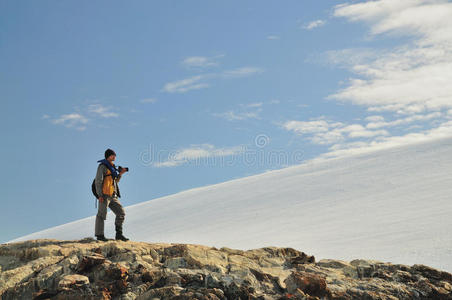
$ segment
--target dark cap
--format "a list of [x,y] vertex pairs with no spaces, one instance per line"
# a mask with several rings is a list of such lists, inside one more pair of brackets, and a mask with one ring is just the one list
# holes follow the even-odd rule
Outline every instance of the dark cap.
[[108,149],[106,150],[104,156],[105,154],[105,159],[106,159],[111,155],[115,155],[116,157],[116,153],[111,149]]

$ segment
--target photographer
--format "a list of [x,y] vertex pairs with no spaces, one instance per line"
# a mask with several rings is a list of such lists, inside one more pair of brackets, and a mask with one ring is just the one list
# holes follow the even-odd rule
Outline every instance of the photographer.
[[125,217],[125,212],[118,198],[120,195],[118,183],[123,173],[127,172],[129,168],[123,168],[119,167],[117,170],[113,162],[116,157],[116,153],[111,149],[107,149],[104,155],[106,159],[99,160],[99,164],[94,182],[95,182],[95,187],[99,202],[98,212],[96,216],[95,227],[95,235],[99,241],[107,241],[104,234],[104,222],[106,219],[108,206],[116,216],[115,221],[116,236],[115,239],[125,241],[130,240],[124,236],[122,232],[122,227]]

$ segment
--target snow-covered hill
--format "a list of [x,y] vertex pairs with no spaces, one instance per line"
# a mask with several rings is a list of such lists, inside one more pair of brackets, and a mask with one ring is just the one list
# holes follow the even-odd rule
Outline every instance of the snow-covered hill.
[[[220,247],[224,246],[246,250],[266,246],[291,247],[315,255],[316,260],[327,258],[350,260],[357,258],[374,259],[395,263],[414,264],[424,264],[452,272],[452,137],[431,142],[383,150],[376,152],[306,164],[182,192],[131,206],[126,208],[125,234],[136,241],[191,243]],[[42,238],[77,239],[94,235],[94,216],[22,237],[13,241]],[[106,227],[107,238],[114,235],[114,214],[109,210]]]

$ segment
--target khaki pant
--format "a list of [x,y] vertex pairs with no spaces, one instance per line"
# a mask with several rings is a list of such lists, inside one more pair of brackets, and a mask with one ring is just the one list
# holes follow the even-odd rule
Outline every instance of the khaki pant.
[[104,235],[104,221],[106,220],[107,212],[107,206],[111,209],[116,216],[115,221],[116,231],[119,227],[122,231],[122,225],[124,221],[125,217],[125,212],[117,196],[104,196],[102,202],[99,201],[98,212],[96,216],[95,227],[95,235]]

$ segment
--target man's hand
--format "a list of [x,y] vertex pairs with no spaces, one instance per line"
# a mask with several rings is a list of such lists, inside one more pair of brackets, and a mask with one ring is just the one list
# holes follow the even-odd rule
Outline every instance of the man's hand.
[[101,197],[98,198],[99,202],[101,202],[101,203],[105,200]]

